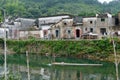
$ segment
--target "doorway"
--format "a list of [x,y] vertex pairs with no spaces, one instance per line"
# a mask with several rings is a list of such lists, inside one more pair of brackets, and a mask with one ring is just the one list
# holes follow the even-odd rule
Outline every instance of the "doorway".
[[59,38],[59,32],[60,34],[59,30],[57,30],[55,32],[56,34],[56,38]]
[[80,30],[78,29],[76,29],[76,38],[79,38],[80,36]]
[[100,28],[100,32],[103,36],[104,35],[106,34],[107,36],[106,28]]

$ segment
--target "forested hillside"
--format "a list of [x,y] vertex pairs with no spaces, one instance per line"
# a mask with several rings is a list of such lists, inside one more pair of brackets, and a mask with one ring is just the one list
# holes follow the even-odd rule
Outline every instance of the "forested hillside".
[[120,1],[116,0],[113,0],[115,1],[108,3],[110,4],[104,3],[102,4],[96,0],[0,0],[1,1],[0,3],[0,7],[4,8],[6,10],[7,14],[7,15],[23,17],[36,18],[42,16],[47,16],[59,14],[70,14],[75,15],[88,16],[92,16],[96,14],[96,13],[105,12],[112,12],[110,13],[115,14],[120,11]]

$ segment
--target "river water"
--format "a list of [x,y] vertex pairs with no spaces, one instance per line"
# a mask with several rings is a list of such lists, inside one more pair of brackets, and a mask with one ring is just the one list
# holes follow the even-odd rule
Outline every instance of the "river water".
[[[62,58],[59,57],[54,59],[53,57],[39,56],[34,55],[30,55],[29,57],[30,73],[30,79],[33,80],[116,80],[116,76],[114,63],[106,62],[95,61],[91,60],[83,59],[70,58],[66,58],[62,57]],[[7,65],[9,72],[14,73],[14,75],[18,76],[22,79],[19,80],[28,80],[28,71],[26,59],[27,59],[25,55],[26,54],[21,54],[23,55],[9,55],[7,61],[8,64]],[[66,65],[58,66],[50,65],[53,61],[60,62],[78,63],[81,64],[85,63],[92,64],[103,64],[103,66],[64,66]],[[1,63],[3,62],[2,59],[0,61]],[[3,67],[2,64],[1,65],[1,67]],[[120,73],[120,71],[118,72]],[[120,76],[120,74],[118,75]]]

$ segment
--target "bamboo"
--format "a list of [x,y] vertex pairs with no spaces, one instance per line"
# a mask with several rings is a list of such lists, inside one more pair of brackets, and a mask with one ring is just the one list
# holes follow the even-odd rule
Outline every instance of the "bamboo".
[[27,68],[28,76],[28,80],[30,80],[30,74],[29,63],[29,58],[28,51],[26,51],[27,63]]
[[5,24],[6,20],[6,16],[5,11],[6,10],[2,9],[4,13],[4,24],[3,22],[4,26],[4,34],[5,32],[4,37],[4,72],[5,80],[7,80],[7,61],[6,50],[7,52],[6,43],[6,24],[5,26],[6,22]]
[[114,38],[112,42],[113,42],[113,47],[114,51],[115,61],[116,73],[116,79],[119,80],[118,69],[118,64],[119,64],[117,60],[117,56],[116,52]]
[[6,74],[7,70],[7,61],[6,50],[7,52],[6,43],[6,30],[5,28],[5,32],[4,45],[4,70],[5,76],[5,80],[7,80],[7,72]]

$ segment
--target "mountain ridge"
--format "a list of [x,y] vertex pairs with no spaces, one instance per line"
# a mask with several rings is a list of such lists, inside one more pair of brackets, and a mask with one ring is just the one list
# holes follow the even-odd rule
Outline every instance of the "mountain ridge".
[[[26,0],[1,0],[1,3],[4,3],[2,4],[0,4],[0,6],[6,10],[7,11],[7,15],[15,16],[20,17],[33,18],[37,18],[43,16],[50,16],[60,14],[71,14],[76,16],[80,15],[78,16],[92,16],[96,14],[96,13],[100,13],[109,12],[113,14],[113,15],[118,14],[116,13],[120,11],[120,2],[119,0],[115,0],[109,3],[110,4],[106,3],[103,3],[103,4],[99,2],[96,0],[73,0],[75,1],[71,0],[28,0],[30,1]],[[3,1],[5,2],[2,2]]]

